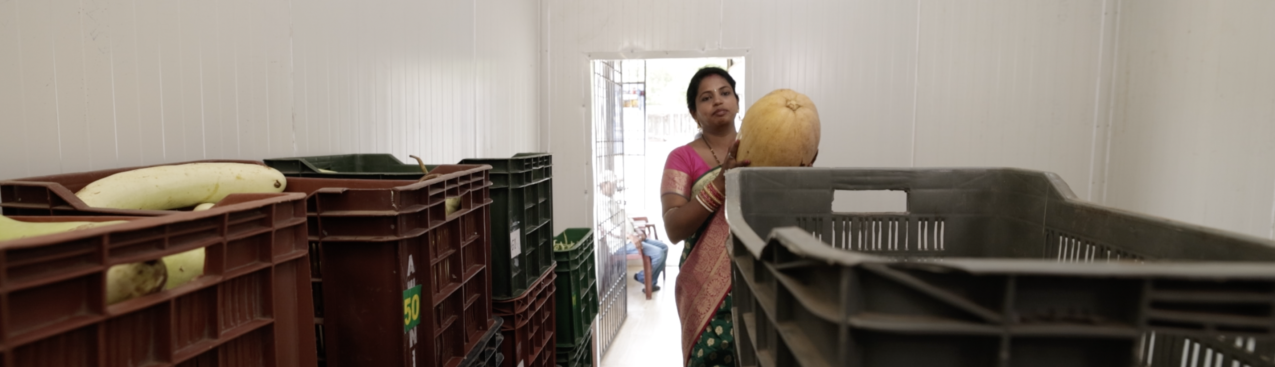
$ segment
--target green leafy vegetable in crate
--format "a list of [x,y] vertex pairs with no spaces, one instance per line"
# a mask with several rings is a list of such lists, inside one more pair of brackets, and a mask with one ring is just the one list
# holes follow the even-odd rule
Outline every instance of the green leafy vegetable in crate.
[[559,242],[556,238],[553,244],[554,251],[565,251],[575,246],[577,244],[574,242]]

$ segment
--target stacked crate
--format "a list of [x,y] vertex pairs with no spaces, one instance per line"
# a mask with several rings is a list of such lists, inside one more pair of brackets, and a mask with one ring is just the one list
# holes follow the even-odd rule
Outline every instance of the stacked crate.
[[[321,308],[316,311],[322,351],[327,366],[448,366],[459,362],[484,342],[483,337],[496,328],[492,319],[488,264],[490,204],[486,166],[457,165],[436,167],[439,176],[423,181],[307,178],[289,178],[288,190],[308,193],[311,251],[316,254],[313,266],[315,293],[321,295]],[[447,210],[450,199],[454,211]]]
[[549,154],[522,153],[510,158],[480,159],[464,159],[459,164],[481,164],[491,166],[492,194],[492,263],[493,273],[492,294],[496,300],[506,300],[518,297],[523,294],[552,266],[553,258],[551,243],[553,227],[552,174],[552,160]]
[[502,353],[505,357],[501,367],[551,367],[555,365],[554,347],[556,342],[555,283],[555,275],[552,264],[549,270],[542,274],[527,291],[518,297],[506,300],[499,300],[494,303],[494,312],[507,321],[501,329],[506,340],[502,347]]
[[504,348],[504,367],[554,366],[556,357],[553,351],[557,339],[555,295],[558,290],[555,284],[555,267],[552,245],[553,216],[552,161],[550,154],[522,153],[509,158],[473,159],[462,160],[461,164],[483,164],[491,166],[493,207],[492,222],[492,266],[496,275],[492,284],[495,313],[508,320],[503,328],[506,340]]
[[[551,245],[552,217],[552,160],[548,154],[519,154],[511,158],[463,160],[457,167],[479,165],[490,167],[484,180],[488,201],[484,235],[487,240],[485,247],[488,265],[485,280],[490,293],[487,303],[504,321],[502,350],[514,350],[516,354],[502,353],[503,364],[516,363],[527,357],[525,352],[539,348],[540,344],[525,346],[521,343],[537,343],[553,339],[555,325],[541,326],[537,323],[527,323],[531,313],[543,320],[552,320],[553,304],[544,312],[538,307],[515,307],[511,304],[527,305],[528,300],[539,300],[531,290],[536,289],[544,293],[546,275],[552,275],[553,257]],[[389,155],[362,154],[278,159],[266,160],[267,164],[293,177],[334,177],[377,180],[416,179],[423,175],[420,165],[406,164]],[[432,177],[437,173],[446,174],[449,166],[425,165]],[[553,353],[531,353],[538,358],[544,354],[552,364]],[[539,335],[535,339],[519,338],[520,334]],[[466,308],[471,307],[467,297]],[[465,226],[466,236],[470,227]]]
[[554,238],[555,245],[562,243],[568,246],[560,250],[555,247],[554,255],[557,265],[555,269],[558,294],[556,304],[558,341],[556,347],[559,363],[568,367],[587,366],[591,364],[592,343],[590,330],[599,308],[596,268],[592,230],[588,228],[568,228]]
[[[0,366],[136,366],[159,365],[190,366],[313,366],[316,362],[304,195],[292,193],[230,195],[211,210],[199,212],[139,211],[90,208],[73,193],[93,181],[131,168],[48,176],[0,182],[0,203],[6,215],[24,221],[53,222],[127,220],[126,223],[0,242],[0,315]],[[107,272],[112,266],[153,260],[203,247],[206,259],[203,275],[174,288],[112,304],[105,303]]]

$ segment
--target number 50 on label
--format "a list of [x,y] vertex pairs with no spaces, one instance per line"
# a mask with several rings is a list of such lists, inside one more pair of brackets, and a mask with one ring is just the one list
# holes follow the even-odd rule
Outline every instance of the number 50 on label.
[[418,286],[408,289],[403,292],[404,317],[404,331],[405,333],[414,327],[418,325],[420,321],[421,293],[422,286]]

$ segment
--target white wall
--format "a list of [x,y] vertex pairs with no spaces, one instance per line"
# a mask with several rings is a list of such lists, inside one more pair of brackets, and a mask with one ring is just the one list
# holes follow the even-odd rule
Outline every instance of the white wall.
[[21,0],[0,2],[0,179],[200,159],[254,159],[318,154],[389,152],[402,157],[414,153],[440,164],[478,156],[500,157],[539,149],[539,5],[536,1],[502,0],[440,1],[191,1],[103,0],[63,1]]
[[1275,3],[1268,1],[1148,1],[1124,0],[1121,5],[1119,44],[1119,75],[1111,143],[1110,181],[1106,193],[1107,202],[1114,206],[1263,237],[1272,236],[1272,204],[1275,187],[1275,101],[1275,21]]
[[1106,132],[1111,86],[1114,2],[928,1],[750,0],[721,2],[657,0],[633,1],[547,0],[544,16],[548,62],[544,118],[549,130],[544,140],[555,157],[555,175],[581,179],[555,180],[555,223],[559,229],[591,224],[590,210],[565,210],[590,204],[588,121],[588,57],[652,57],[664,55],[697,56],[746,55],[749,90],[746,106],[772,89],[791,88],[809,95],[819,108],[824,131],[818,166],[1012,166],[1060,173],[1080,197],[1090,198],[1092,184],[1101,186],[1105,165]]

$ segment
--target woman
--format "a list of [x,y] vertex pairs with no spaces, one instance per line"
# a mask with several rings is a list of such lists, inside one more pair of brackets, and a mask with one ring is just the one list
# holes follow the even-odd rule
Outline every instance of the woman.
[[681,260],[681,269],[676,281],[675,294],[682,327],[682,348],[685,366],[733,366],[735,356],[731,320],[731,300],[730,261],[725,248],[729,233],[724,214],[725,172],[733,168],[747,166],[749,161],[737,162],[734,158],[738,148],[734,121],[741,104],[735,92],[735,81],[724,69],[709,67],[700,70],[692,77],[686,96],[689,111],[702,131],[691,143],[671,151],[666,163],[661,190],[666,231],[672,243],[684,240],[686,245]]

